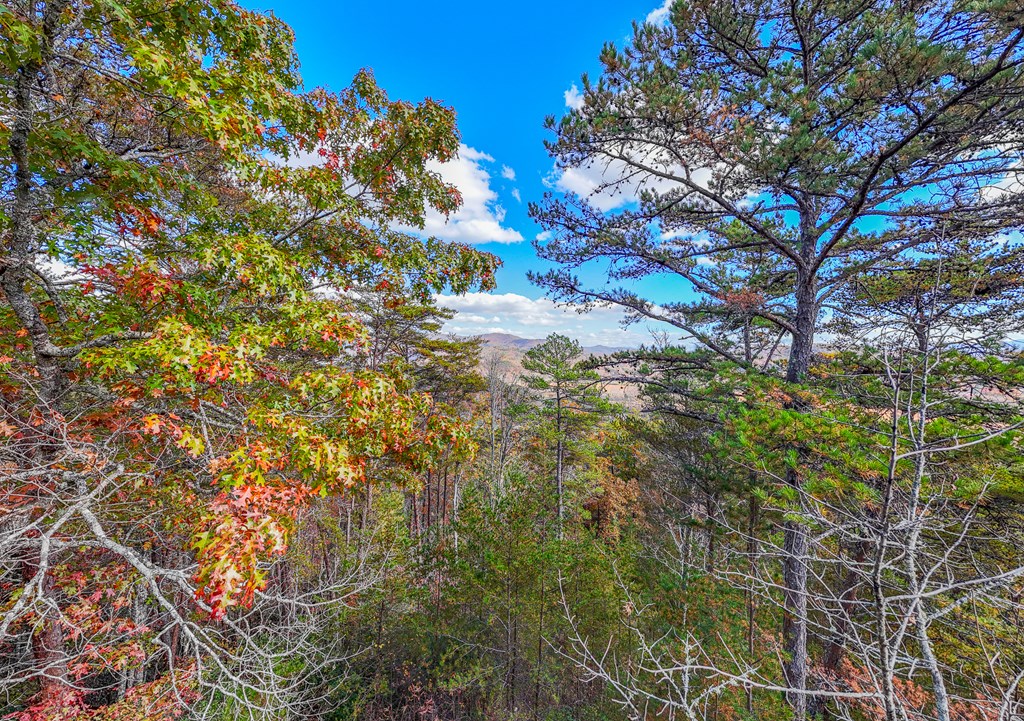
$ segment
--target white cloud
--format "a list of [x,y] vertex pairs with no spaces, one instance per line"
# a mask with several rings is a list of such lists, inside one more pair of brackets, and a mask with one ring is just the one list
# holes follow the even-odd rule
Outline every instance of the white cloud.
[[[603,212],[617,209],[635,202],[641,189],[648,189],[663,193],[679,185],[677,181],[649,174],[638,176],[639,180],[622,182],[611,188],[605,187],[608,183],[628,176],[632,171],[624,161],[616,160],[609,162],[595,162],[588,166],[565,168],[548,179],[548,184],[561,191],[574,193],[587,200],[596,209]],[[642,157],[644,163],[673,173],[683,174],[682,169],[655,158]],[[706,186],[711,177],[710,169],[700,168],[691,172],[691,178],[695,183]]]
[[660,25],[665,23],[669,19],[670,13],[674,0],[664,0],[661,6],[650,12],[645,19],[645,22],[649,24]]
[[687,230],[676,229],[669,231],[663,231],[659,233],[658,239],[664,242],[667,246],[689,249],[708,249],[712,244],[710,237],[705,232],[695,232]]
[[518,188],[513,188],[511,192],[511,194],[516,201],[518,202],[522,202],[521,196],[520,192]]
[[[524,238],[517,230],[504,226],[505,210],[497,201],[498,196],[491,186],[491,176],[484,164],[496,162],[493,156],[461,143],[456,158],[446,163],[431,161],[427,162],[427,168],[440,174],[444,181],[455,186],[462,195],[463,203],[457,212],[447,218],[435,210],[428,208],[425,214],[425,223],[422,231],[410,228],[402,228],[406,231],[417,232],[449,240],[473,244],[490,242],[505,243],[521,242]],[[309,167],[322,165],[325,161],[317,152],[299,151],[283,162],[290,167]],[[514,176],[514,171],[507,166],[502,166],[501,173],[507,178],[506,171]],[[513,196],[519,202],[518,191],[514,191]]]
[[286,167],[295,168],[307,168],[325,165],[325,158],[313,150],[304,149],[302,150],[296,150],[289,155],[287,159],[274,155],[269,158],[272,162],[281,163]]
[[462,195],[463,204],[457,212],[448,218],[432,210],[428,210],[422,232],[449,240],[470,243],[484,243],[488,242],[507,243],[521,242],[524,238],[517,230],[504,226],[505,210],[497,201],[498,196],[491,186],[491,176],[484,164],[495,162],[492,156],[462,144],[457,157],[448,163],[428,162],[429,169],[439,173],[445,181],[456,186]]
[[564,98],[566,107],[573,109],[580,109],[584,104],[583,94],[575,84],[572,84],[570,88],[564,92]]
[[997,182],[981,188],[981,199],[986,202],[995,202],[1007,195],[1014,195],[1024,192],[1024,173],[1019,165],[1015,165]]
[[542,338],[552,333],[560,333],[576,339],[585,346],[602,345],[616,347],[632,347],[652,343],[654,329],[663,331],[668,327],[663,324],[640,324],[624,329],[619,324],[623,317],[621,309],[610,307],[598,307],[584,314],[577,313],[575,309],[557,305],[548,298],[533,299],[514,293],[497,294],[479,293],[469,293],[460,296],[440,295],[435,297],[438,304],[458,311],[457,315],[445,325],[445,329],[450,332],[468,336],[490,333],[507,333],[525,338]]
[[502,177],[506,179],[514,182],[516,178],[516,174],[514,169],[507,165],[503,165],[501,171]]
[[588,199],[595,208],[601,211],[612,210],[628,203],[631,198],[619,192],[613,192],[606,189],[599,190],[606,177],[611,177],[617,164],[621,169],[621,163],[616,163],[604,168],[597,168],[592,165],[588,167],[570,167],[563,170],[554,180],[554,186],[560,190],[573,193],[583,198]]

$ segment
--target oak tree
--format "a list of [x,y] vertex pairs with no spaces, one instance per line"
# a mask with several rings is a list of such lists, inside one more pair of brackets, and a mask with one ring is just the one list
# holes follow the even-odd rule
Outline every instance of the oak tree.
[[[206,684],[254,713],[290,703],[289,680],[262,642],[303,643],[308,634],[288,634],[280,618],[316,619],[314,604],[268,592],[268,562],[287,548],[290,534],[310,500],[372,481],[368,468],[381,469],[397,482],[423,474],[442,453],[468,453],[470,444],[458,418],[438,411],[394,369],[355,368],[348,362],[368,336],[346,291],[362,284],[400,300],[492,285],[495,258],[465,247],[394,230],[422,224],[427,208],[450,214],[461,199],[428,165],[451,159],[459,148],[453,111],[429,99],[418,104],[390,100],[365,70],[342,92],[302,88],[290,29],[274,16],[246,10],[230,0],[186,0],[170,4],[145,0],[16,2],[0,6],[0,418],[3,532],[0,634],[4,679],[25,691],[28,719],[102,704],[109,689],[123,706],[180,690],[171,707],[194,700]],[[322,598],[344,598],[345,589],[331,587]]]

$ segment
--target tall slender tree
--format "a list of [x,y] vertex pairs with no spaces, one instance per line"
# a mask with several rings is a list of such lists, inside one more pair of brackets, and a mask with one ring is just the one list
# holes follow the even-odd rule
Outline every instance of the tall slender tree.
[[581,364],[582,348],[578,342],[559,334],[552,334],[540,345],[530,349],[523,360],[524,380],[528,387],[542,394],[541,407],[543,415],[551,422],[555,456],[554,463],[554,477],[558,536],[562,536],[565,517],[565,486],[566,456],[569,445],[596,422],[595,412],[602,406],[602,396],[598,387],[599,375]]
[[[921,2],[762,0],[698,0],[673,5],[668,23],[637,25],[631,44],[622,49],[607,44],[601,55],[603,71],[596,84],[583,77],[583,104],[550,126],[557,136],[548,146],[560,170],[597,175],[597,188],[589,197],[550,195],[530,210],[553,237],[536,245],[541,256],[561,266],[533,278],[562,300],[579,304],[611,303],[624,307],[632,317],[663,320],[733,364],[752,370],[760,368],[741,352],[743,317],[776,328],[788,355],[781,371],[790,383],[803,382],[809,370],[823,306],[853,278],[887,260],[913,256],[919,246],[942,237],[989,239],[1022,223],[1024,199],[1016,180],[1024,146],[1024,34],[1014,10],[1002,2]],[[786,520],[784,574],[786,684],[797,719],[805,715],[807,703],[807,527],[796,517]],[[652,274],[678,279],[678,295],[669,299],[640,296],[632,281]],[[611,283],[588,283],[588,264],[601,262]],[[791,472],[785,482],[800,493],[804,481]]]

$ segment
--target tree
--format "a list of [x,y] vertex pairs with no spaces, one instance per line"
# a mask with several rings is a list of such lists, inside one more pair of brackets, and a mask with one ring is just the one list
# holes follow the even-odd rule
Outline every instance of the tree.
[[[550,125],[557,137],[548,146],[560,169],[601,174],[597,190],[588,198],[550,196],[530,212],[554,237],[537,244],[539,255],[562,266],[533,278],[560,299],[579,304],[611,303],[625,308],[633,318],[664,320],[736,367],[759,369],[742,351],[743,333],[753,322],[789,340],[784,379],[797,384],[807,377],[823,306],[854,278],[888,260],[912,257],[921,245],[941,238],[988,239],[1019,225],[1024,198],[1015,182],[1020,161],[1024,34],[1003,3],[804,3],[793,0],[750,0],[730,4],[701,0],[673,5],[669,24],[637,26],[631,45],[621,50],[608,44],[602,52],[603,73],[596,85],[584,77],[583,105]],[[804,717],[807,695],[807,526],[793,517],[785,527],[786,683],[797,718]],[[657,304],[633,291],[633,279],[664,274],[679,280],[679,295],[698,298]],[[608,263],[608,277],[621,285],[593,285],[576,272],[594,261]],[[790,473],[784,482],[801,492],[803,480]]]
[[552,424],[552,434],[555,448],[554,475],[558,537],[562,536],[565,517],[565,466],[567,447],[571,440],[578,438],[596,421],[595,414],[603,406],[601,394],[597,385],[599,378],[596,372],[588,369],[577,360],[582,354],[580,343],[558,334],[551,334],[542,344],[528,350],[522,364],[524,372],[523,380],[528,387],[542,394],[542,413]]
[[[801,516],[814,533],[809,552],[808,627],[820,657],[811,677],[815,692],[809,712],[823,718],[964,719],[1009,717],[1018,705],[1019,622],[1006,610],[1017,607],[1024,570],[1019,555],[1006,550],[1021,537],[1018,433],[1020,429],[1020,350],[1007,340],[1021,333],[1020,248],[1016,243],[948,243],[942,248],[923,246],[914,261],[891,262],[861,277],[838,298],[846,313],[830,323],[831,346],[820,351],[806,383],[797,389],[765,376],[746,381],[720,373],[710,380],[688,370],[689,386],[672,392],[679,398],[663,411],[650,442],[654,479],[645,474],[647,515],[661,533],[648,534],[647,553],[662,561],[663,573],[680,576],[683,613],[653,608],[640,592],[633,606],[644,609],[648,624],[627,620],[643,662],[631,664],[601,658],[602,638],[574,638],[575,659],[592,674],[608,680],[629,703],[657,697],[678,713],[699,716],[721,705],[739,712],[738,686],[745,689],[746,712],[770,719],[775,712],[763,691],[781,687],[773,678],[773,634],[763,632],[775,604],[761,604],[756,625],[750,599],[771,599],[780,580],[758,560],[786,554],[764,522],[793,512],[785,493],[748,480],[751,473],[781,481],[791,467],[806,481]],[[734,630],[718,609],[710,620],[707,607],[745,587],[748,594],[746,649],[736,637],[720,644],[721,625]],[[799,392],[807,411],[778,408],[777,395]],[[704,545],[694,532],[707,526]]]
[[423,474],[444,454],[468,454],[472,447],[459,418],[438,408],[398,370],[353,368],[346,363],[368,336],[344,291],[357,285],[422,303],[433,291],[491,287],[496,260],[466,247],[393,230],[422,224],[427,207],[448,214],[460,203],[457,190],[443,183],[427,163],[451,159],[458,146],[452,111],[430,100],[416,105],[389,99],[365,70],[342,93],[301,89],[290,29],[272,16],[244,10],[229,0],[189,0],[168,5],[140,0],[17,2],[0,8],[2,214],[0,218],[0,419],[3,522],[1,636],[5,688],[15,683],[30,717],[105,703],[103,693],[117,688],[115,701],[150,700],[177,684],[183,700],[226,698],[250,715],[289,706],[303,674],[288,676],[277,661],[287,651],[316,659],[304,630],[287,625],[288,618],[318,623],[318,603],[343,603],[354,586],[332,579],[313,605],[309,589],[272,588],[271,559],[283,552],[311,500],[383,478],[400,484]]
[[510,363],[495,351],[491,351],[485,362],[487,388],[486,395],[488,405],[486,419],[488,427],[481,445],[489,462],[485,474],[488,486],[497,497],[504,492],[507,468],[514,463],[523,444],[521,439],[528,401],[529,391],[520,381],[520,375],[514,372]]
[[[454,311],[436,306],[433,301],[397,298],[392,295],[362,288],[352,292],[359,316],[368,333],[366,341],[350,358],[353,368],[383,371],[402,378],[417,393],[428,394],[432,401],[430,413],[458,417],[469,423],[475,410],[476,396],[484,387],[484,380],[478,371],[481,340],[456,337],[442,332],[444,322],[454,316]],[[452,513],[457,511],[465,460],[457,446],[451,454],[441,453],[434,465],[420,481],[406,486],[410,528],[418,537],[436,525],[443,533]],[[366,507],[373,489],[367,486]]]
[[[825,668],[833,675],[849,644],[856,647],[858,671],[871,677],[881,696],[872,709],[891,719],[917,717],[948,721],[953,718],[1013,713],[1013,673],[985,651],[987,638],[950,654],[959,628],[986,625],[1004,657],[1016,658],[1021,647],[992,615],[1007,604],[1024,572],[1020,560],[988,546],[999,537],[1015,538],[1020,533],[1017,511],[1006,500],[1019,497],[1019,483],[1009,470],[1020,462],[1015,440],[1021,424],[1019,351],[1006,341],[1021,332],[1020,246],[1011,242],[996,245],[947,241],[941,249],[926,245],[913,264],[892,262],[861,278],[840,297],[850,312],[833,326],[842,333],[844,352],[837,354],[835,373],[849,402],[869,412],[862,416],[889,448],[875,453],[886,459],[872,504],[855,504],[820,525],[835,528],[843,546],[856,549],[864,564],[845,558],[846,579],[837,594],[845,600],[833,610],[840,631],[826,653]],[[865,618],[855,602],[862,595],[870,596],[874,619]],[[928,692],[926,705],[909,693],[918,684]],[[914,679],[915,667],[928,673],[924,683]],[[855,376],[840,372],[839,367],[857,367]],[[859,530],[846,531],[852,519]]]

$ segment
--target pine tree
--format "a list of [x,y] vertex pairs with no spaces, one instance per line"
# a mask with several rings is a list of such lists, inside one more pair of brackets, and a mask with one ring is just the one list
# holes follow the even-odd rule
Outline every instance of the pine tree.
[[[667,25],[637,25],[631,44],[621,50],[610,44],[601,53],[603,72],[596,84],[583,77],[583,104],[550,126],[557,136],[548,146],[560,169],[600,175],[597,188],[589,197],[550,195],[530,210],[552,237],[536,244],[540,255],[561,267],[532,277],[561,300],[578,304],[613,303],[635,317],[665,321],[734,366],[760,373],[762,369],[744,349],[744,333],[753,322],[776,331],[787,362],[764,364],[794,384],[807,379],[823,307],[853,279],[889,260],[913,257],[919,246],[939,238],[990,239],[1022,223],[1024,196],[1013,182],[1024,150],[1024,36],[1013,10],[1001,2],[951,3],[935,0],[913,4],[835,1],[810,4],[794,0],[697,1],[675,3]],[[796,516],[786,520],[784,574],[786,681],[797,718],[804,718],[807,702],[807,528]],[[636,293],[635,280],[653,274],[676,279],[676,297],[657,303]],[[592,283],[586,270],[595,260],[608,268],[607,283]],[[804,492],[804,480],[790,471],[785,481],[798,495]]]
[[556,495],[556,518],[559,538],[563,534],[565,521],[566,473],[567,454],[574,442],[582,437],[596,423],[598,411],[607,408],[598,386],[600,379],[596,372],[587,368],[581,361],[582,348],[578,342],[558,334],[552,334],[540,345],[528,350],[523,361],[524,379],[527,386],[541,394],[541,413],[551,425],[551,435],[554,445],[554,480]]

